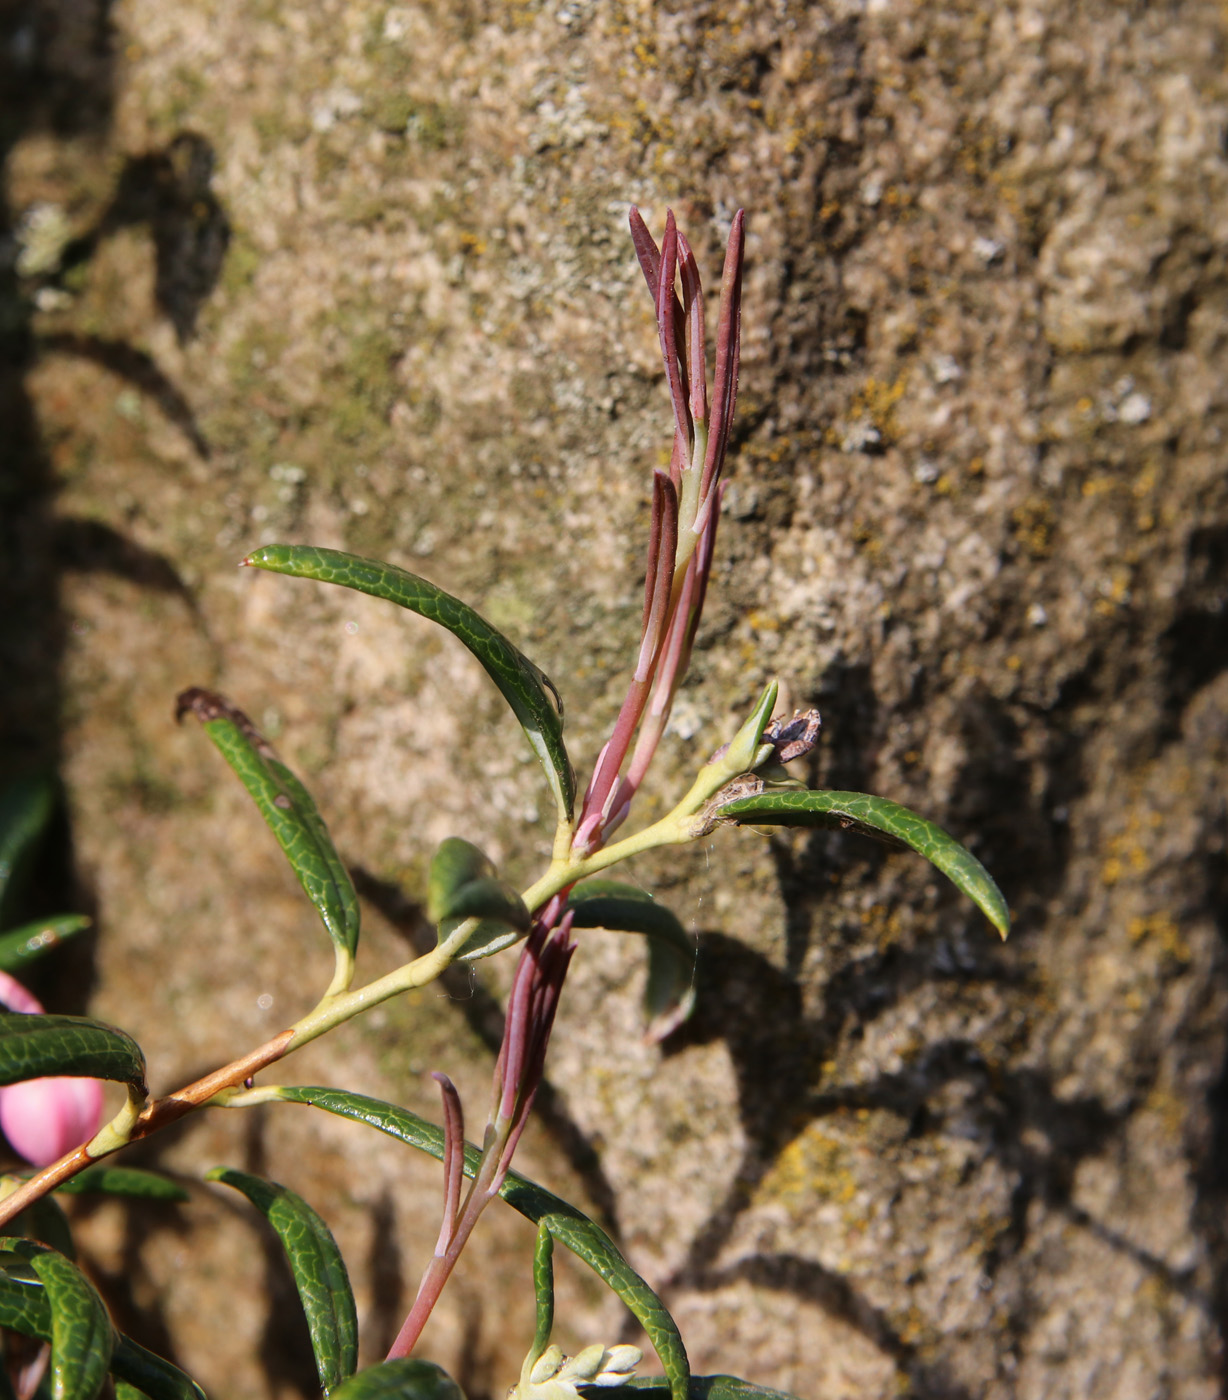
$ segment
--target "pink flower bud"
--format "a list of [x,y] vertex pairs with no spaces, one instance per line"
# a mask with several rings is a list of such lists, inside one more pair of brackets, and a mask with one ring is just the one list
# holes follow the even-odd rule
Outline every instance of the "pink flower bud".
[[103,1113],[103,1086],[96,1078],[51,1077],[24,1081],[0,1088],[0,1127],[15,1151],[36,1166],[45,1166],[93,1137],[100,1127]]
[[42,1013],[44,1008],[32,993],[8,973],[0,972],[0,1006],[11,1011],[26,1014],[35,1014]]
[[[101,1124],[103,1109],[103,1085],[98,1079],[72,1077],[43,1077],[0,1087],[0,1127],[14,1150],[33,1165],[43,1167],[95,1136]],[[44,1008],[30,991],[8,974],[0,971],[0,1007],[22,1014],[40,1014]]]

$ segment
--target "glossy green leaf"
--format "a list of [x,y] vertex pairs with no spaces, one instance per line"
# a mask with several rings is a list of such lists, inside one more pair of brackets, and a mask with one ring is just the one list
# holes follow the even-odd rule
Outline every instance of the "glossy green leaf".
[[463,925],[474,919],[479,920],[454,955],[468,960],[487,956],[515,942],[529,927],[531,916],[515,887],[498,877],[496,868],[480,849],[464,839],[453,837],[443,840],[432,858],[427,883],[427,917],[438,926],[438,941],[442,946]]
[[550,1344],[554,1317],[553,1236],[546,1221],[539,1224],[535,1249],[533,1270],[536,1310],[536,1320],[535,1333],[529,1366],[540,1357]]
[[45,1247],[31,1241],[9,1237],[0,1237],[0,1326],[49,1342],[52,1334],[51,1309],[42,1280],[34,1274],[31,1262],[33,1255]]
[[[794,1396],[772,1389],[761,1387],[732,1376],[719,1374],[707,1376],[691,1376],[687,1400],[798,1400]],[[668,1383],[661,1378],[647,1377],[635,1377],[615,1387],[580,1386],[578,1392],[588,1400],[670,1400],[671,1392]]]
[[38,841],[46,828],[55,808],[57,789],[54,778],[43,774],[20,779],[8,784],[0,795],[0,910],[4,909],[6,901],[14,892],[36,849]]
[[247,716],[218,694],[195,687],[178,696],[177,714],[192,713],[201,721],[207,734],[243,783],[289,861],[303,889],[316,908],[335,948],[338,971],[330,990],[341,991],[349,984],[360,931],[360,908],[354,886],[311,795],[297,777],[284,765]]
[[376,1364],[351,1377],[332,1392],[332,1400],[465,1400],[463,1393],[454,1380],[436,1364],[412,1358],[399,1358]]
[[226,1184],[241,1192],[274,1228],[285,1250],[307,1320],[318,1373],[326,1395],[353,1373],[357,1364],[357,1314],[347,1272],[336,1242],[324,1221],[300,1196],[280,1185],[234,1169],[219,1167],[208,1172],[205,1179]]
[[[679,1331],[659,1297],[629,1265],[604,1230],[571,1205],[512,1170],[500,1191],[503,1200],[536,1224],[545,1223],[553,1237],[582,1259],[622,1300],[644,1328],[670,1380],[674,1400],[684,1400],[689,1367]],[[442,1161],[445,1136],[440,1128],[406,1109],[365,1096],[339,1090],[306,1086],[281,1086],[278,1097],[287,1102],[307,1104],[370,1125]],[[466,1143],[464,1173],[472,1178],[482,1156],[475,1146]]]
[[656,901],[649,893],[624,882],[596,878],[576,885],[567,902],[574,915],[574,928],[603,928],[647,935],[649,967],[645,995],[645,1009],[648,1025],[648,1038],[654,1042],[663,1039],[687,1018],[694,1006],[694,983],[697,947],[674,913]]
[[53,1400],[95,1400],[108,1373],[115,1339],[109,1316],[101,1297],[77,1267],[62,1255],[51,1249],[31,1259],[31,1268],[44,1285],[51,1313],[51,1348],[50,1371]]
[[269,545],[255,551],[243,562],[267,570],[339,585],[396,603],[448,629],[472,652],[507,700],[541,762],[561,813],[571,819],[575,794],[574,778],[563,740],[563,721],[557,692],[545,674],[475,610],[428,581],[395,566],[328,549],[301,546]]
[[710,813],[718,821],[749,825],[817,826],[850,829],[872,836],[885,836],[918,851],[974,901],[1004,938],[1009,934],[1010,918],[1007,902],[984,866],[967,850],[942,829],[899,804],[883,798],[851,791],[767,791],[721,804]]
[[66,1257],[38,1242],[24,1238],[0,1237],[0,1325],[51,1343],[50,1375],[53,1400],[93,1400],[103,1385],[110,1363],[115,1336],[103,1301],[79,1269]]
[[84,1170],[57,1187],[57,1194],[82,1194],[97,1193],[132,1198],[170,1202],[182,1202],[189,1199],[189,1193],[181,1184],[162,1174],[144,1169],[99,1165]]
[[39,958],[74,935],[90,927],[92,922],[86,915],[67,914],[34,921],[0,935],[0,970],[12,972]]
[[123,1031],[86,1018],[62,1015],[37,1015],[0,1012],[0,1085],[47,1076],[89,1077],[128,1083],[142,1093],[146,1092],[144,1056],[134,1041]]
[[111,1371],[116,1380],[126,1384],[151,1400],[206,1400],[205,1393],[193,1380],[177,1367],[122,1334],[118,1338],[111,1360]]

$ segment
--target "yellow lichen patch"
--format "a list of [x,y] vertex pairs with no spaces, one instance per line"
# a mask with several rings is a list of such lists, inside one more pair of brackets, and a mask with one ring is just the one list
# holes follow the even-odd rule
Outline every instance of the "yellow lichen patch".
[[1158,476],[1157,465],[1153,462],[1149,462],[1131,485],[1131,492],[1137,499],[1141,499],[1149,495],[1156,487]]
[[1051,550],[1055,524],[1053,508],[1048,499],[1038,495],[1030,496],[1012,511],[1015,538],[1032,558],[1046,558]]
[[884,444],[892,442],[897,434],[895,410],[905,391],[907,379],[906,373],[901,373],[895,380],[889,381],[869,378],[854,395],[847,412],[849,420],[868,419],[878,431]]
[[1086,498],[1093,498],[1111,492],[1117,484],[1113,478],[1106,476],[1089,477],[1082,484],[1081,489],[1082,495]]
[[1184,1098],[1161,1084],[1157,1084],[1148,1094],[1140,1110],[1158,1118],[1166,1137],[1172,1140],[1178,1140],[1187,1123],[1188,1105]]
[[854,520],[851,533],[854,543],[870,557],[875,558],[882,552],[883,542],[868,523],[860,518]]
[[1128,932],[1133,944],[1152,947],[1165,959],[1180,965],[1188,965],[1192,956],[1189,944],[1182,934],[1176,922],[1170,915],[1161,911],[1149,916],[1132,918],[1128,925]]
[[847,1138],[837,1127],[837,1119],[810,1122],[783,1150],[755,1190],[753,1200],[756,1205],[774,1203],[792,1211],[810,1211],[820,1203],[833,1203],[843,1208],[847,1218],[860,1186],[854,1163],[854,1142],[864,1134],[864,1126],[850,1124],[854,1134]]
[[1150,814],[1142,814],[1136,811],[1131,813],[1125,830],[1112,836],[1107,843],[1107,854],[1101,872],[1102,883],[1108,886],[1114,885],[1129,874],[1142,875],[1150,868],[1150,858],[1142,840],[1144,828],[1154,825],[1149,820]]

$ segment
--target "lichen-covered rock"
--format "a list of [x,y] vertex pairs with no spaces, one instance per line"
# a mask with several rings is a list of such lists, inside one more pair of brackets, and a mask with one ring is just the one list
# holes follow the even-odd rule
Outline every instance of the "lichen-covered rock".
[[[1207,1397],[1218,1393],[1224,1287],[1225,764],[1228,760],[1228,386],[1224,26],[1219,6],[893,3],[442,3],[39,0],[4,19],[0,394],[12,433],[3,577],[4,762],[61,762],[79,876],[100,918],[90,966],[71,962],[62,994],[136,1034],[161,1089],[256,1042],[305,1010],[330,976],[329,947],[245,796],[198,733],[174,728],[174,694],[192,682],[222,689],[251,714],[312,786],[366,900],[365,968],[392,967],[421,936],[425,865],[440,838],[464,834],[524,881],[549,851],[549,798],[512,719],[473,661],[442,632],[367,598],[234,567],[252,545],[292,539],[389,557],[474,602],[560,684],[577,764],[589,766],[614,717],[637,628],[649,475],[667,454],[669,422],[650,309],[625,229],[632,201],[656,228],[672,205],[712,286],[733,210],[749,213],[741,397],[715,576],[691,677],[643,812],[662,811],[772,675],[824,720],[812,783],[879,792],[924,811],[971,845],[1003,884],[1017,919],[1007,948],[922,862],[846,835],[729,833],[634,869],[702,938],[696,1015],[660,1049],[640,1042],[638,949],[617,935],[584,934],[557,1024],[541,1127],[524,1142],[524,1169],[598,1213],[677,1312],[697,1371],[734,1371],[808,1397]],[[139,1334],[234,1400],[315,1384],[276,1251],[230,1204],[203,1198],[149,1227],[103,1211],[86,1222],[87,1257]],[[196,1119],[144,1157],[194,1172],[224,1160],[283,1179],[327,1216],[351,1262],[370,1357],[389,1339],[437,1229],[438,1172],[356,1129],[290,1108]],[[287,1078],[357,1087],[434,1112],[422,1071],[446,1068],[477,1112],[488,1090],[493,1001],[509,969],[484,963],[470,999],[463,979],[384,1008],[286,1065]],[[492,1210],[423,1345],[477,1396],[510,1384],[531,1337],[530,1231]],[[618,1334],[618,1309],[560,1262],[564,1350]]]

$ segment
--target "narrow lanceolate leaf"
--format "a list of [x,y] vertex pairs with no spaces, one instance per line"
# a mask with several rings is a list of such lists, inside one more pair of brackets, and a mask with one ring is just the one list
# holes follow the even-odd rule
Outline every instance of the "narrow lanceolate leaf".
[[285,1250],[306,1316],[320,1382],[327,1395],[354,1371],[357,1364],[357,1321],[355,1305],[345,1265],[332,1235],[322,1219],[304,1200],[283,1186],[236,1170],[220,1167],[208,1172],[206,1179],[223,1183],[243,1193],[275,1229]]
[[411,1358],[399,1358],[376,1364],[353,1376],[331,1393],[334,1400],[465,1400],[463,1393],[455,1381],[434,1363]]
[[574,928],[600,928],[644,934],[648,940],[649,969],[645,993],[645,1008],[648,1024],[647,1036],[652,1042],[662,1040],[689,1016],[694,1004],[696,945],[674,914],[645,891],[624,882],[596,879],[582,882],[573,889],[566,906],[574,912]]
[[438,926],[438,942],[443,945],[463,924],[479,920],[454,955],[468,959],[489,955],[516,941],[529,927],[532,917],[516,889],[499,877],[495,867],[480,849],[464,839],[454,837],[443,840],[432,858],[427,883],[427,917]]
[[574,777],[564,744],[562,716],[557,693],[549,678],[475,610],[428,581],[392,565],[328,549],[301,546],[271,545],[257,549],[244,563],[275,572],[332,583],[390,601],[441,625],[454,634],[476,657],[510,705],[543,766],[561,814],[571,819],[575,797]]
[[115,1339],[109,1316],[101,1298],[79,1269],[61,1254],[49,1250],[36,1256],[30,1261],[34,1274],[43,1282],[50,1308],[52,1329],[50,1368],[53,1400],[94,1400],[100,1391],[109,1369]]
[[83,1194],[96,1193],[122,1197],[170,1202],[182,1202],[189,1199],[189,1193],[182,1185],[163,1174],[144,1169],[98,1165],[84,1170],[60,1185],[56,1194]]
[[[553,1237],[582,1259],[621,1299],[644,1328],[669,1379],[672,1400],[686,1400],[689,1365],[679,1331],[659,1297],[629,1265],[603,1229],[571,1205],[515,1172],[510,1170],[499,1194],[516,1210],[535,1223],[545,1223]],[[333,1089],[305,1086],[282,1086],[278,1095],[283,1101],[307,1104],[372,1126],[443,1161],[445,1136],[440,1128],[408,1110],[366,1096]],[[466,1143],[464,1169],[468,1177],[474,1176],[482,1156],[477,1148]]]
[[192,1379],[174,1365],[121,1334],[118,1339],[111,1360],[111,1371],[116,1380],[125,1384],[152,1400],[206,1400],[205,1393]]
[[330,991],[341,991],[349,984],[360,931],[360,908],[350,875],[338,855],[314,800],[299,779],[287,768],[245,714],[216,693],[193,687],[178,696],[177,714],[193,713],[203,724],[207,734],[242,781],[288,859],[304,891],[315,906],[335,948],[338,969]]
[[553,1238],[548,1225],[544,1221],[539,1224],[535,1250],[533,1271],[536,1306],[536,1324],[531,1356],[532,1361],[536,1361],[549,1346],[554,1318]]
[[92,921],[85,915],[68,914],[55,916],[29,923],[0,935],[0,970],[12,972],[42,956],[75,934],[89,928]]
[[0,1086],[47,1076],[85,1077],[125,1082],[142,1094],[146,1092],[144,1055],[131,1037],[116,1028],[79,1016],[0,1013]]
[[766,791],[719,804],[710,813],[718,821],[749,825],[815,826],[850,829],[872,836],[886,836],[919,852],[977,904],[1004,939],[1010,931],[1010,915],[1005,899],[987,870],[970,852],[939,827],[897,803],[867,794],[836,791],[788,791]]

